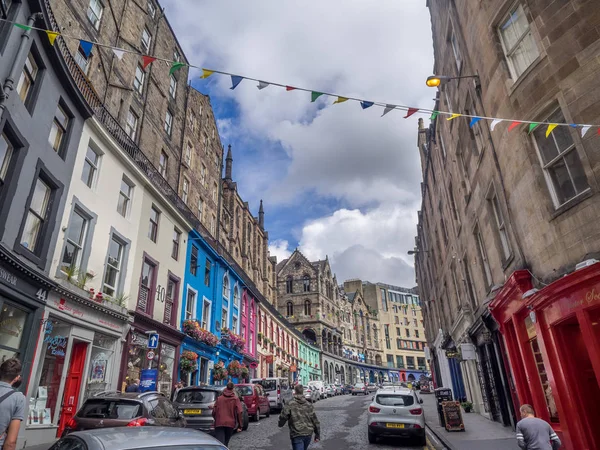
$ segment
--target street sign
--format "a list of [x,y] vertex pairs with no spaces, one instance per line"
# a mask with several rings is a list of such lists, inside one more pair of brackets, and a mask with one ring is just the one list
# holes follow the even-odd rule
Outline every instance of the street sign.
[[157,333],[153,333],[155,334],[150,334],[148,338],[148,343],[147,345],[149,349],[154,349],[158,348],[159,338],[159,334]]
[[153,360],[155,356],[155,353],[151,350],[149,351],[148,351],[147,355],[147,359],[149,360]]

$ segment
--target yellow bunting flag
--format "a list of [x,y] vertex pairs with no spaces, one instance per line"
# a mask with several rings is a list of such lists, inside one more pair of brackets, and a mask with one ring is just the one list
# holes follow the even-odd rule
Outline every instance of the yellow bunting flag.
[[203,75],[199,78],[203,79],[207,78],[213,74],[214,72],[214,71],[206,69],[202,69]]
[[336,101],[335,100],[333,104],[342,103],[348,101],[348,98],[340,96],[339,95]]
[[53,46],[57,37],[59,36],[59,33],[51,31],[46,30],[46,31],[50,44]]
[[552,132],[558,125],[556,124],[549,124],[546,131],[546,138],[550,137],[549,136]]
[[450,118],[447,118],[448,122],[449,121],[461,116],[461,114],[453,113]]

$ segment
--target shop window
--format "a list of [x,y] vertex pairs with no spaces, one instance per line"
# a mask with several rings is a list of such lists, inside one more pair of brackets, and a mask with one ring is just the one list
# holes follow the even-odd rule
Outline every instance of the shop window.
[[20,354],[21,344],[28,316],[28,312],[17,307],[5,301],[0,310],[0,364],[6,360],[15,357],[20,358]]
[[128,380],[141,379],[141,369],[152,368],[153,361],[148,361],[146,357],[148,351],[147,346],[148,336],[132,331],[130,344],[127,353],[127,370],[126,379]]
[[[158,391],[170,398],[173,382],[173,377],[174,367],[176,348],[173,346],[165,343],[161,343],[160,348],[160,358],[158,362],[158,386],[157,384]],[[173,417],[177,416],[177,414],[174,410],[165,417]],[[165,399],[165,403],[170,404]]]
[[65,367],[65,359],[71,326],[53,319],[47,321],[44,328],[43,343],[38,369],[37,382],[34,389],[28,392],[31,396],[29,400],[29,414],[26,420],[27,426],[47,426],[51,424],[55,424],[58,420],[57,410],[60,410],[61,401],[58,397],[61,381]]
[[112,370],[112,364],[114,363],[113,356],[116,339],[99,333],[95,333],[91,353],[89,374],[86,385],[85,396],[86,399],[93,396],[97,393],[108,390],[111,385],[111,379],[109,370]]

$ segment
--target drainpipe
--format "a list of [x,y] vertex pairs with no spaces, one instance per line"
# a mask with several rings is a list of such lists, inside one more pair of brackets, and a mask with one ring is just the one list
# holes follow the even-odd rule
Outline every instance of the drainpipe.
[[[4,110],[6,108],[5,103],[14,87],[15,81],[19,75],[21,68],[20,62],[28,51],[29,47],[28,43],[31,33],[31,29],[27,29],[22,33],[20,44],[9,75],[6,79],[2,88],[2,92],[0,94],[0,110]],[[42,13],[35,13],[28,18],[27,23],[27,27],[32,27],[36,20],[43,17]]]

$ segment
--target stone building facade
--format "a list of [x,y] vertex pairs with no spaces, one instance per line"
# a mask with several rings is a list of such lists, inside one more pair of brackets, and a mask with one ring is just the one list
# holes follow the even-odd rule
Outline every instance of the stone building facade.
[[[567,307],[566,283],[583,298],[598,289],[598,265],[594,264],[600,253],[600,235],[596,217],[600,160],[597,150],[600,139],[595,128],[585,135],[581,127],[560,126],[548,133],[547,123],[596,124],[600,122],[599,94],[600,7],[590,0],[477,2],[430,0],[435,57],[434,71],[437,75],[472,77],[452,80],[442,86],[434,109],[454,113],[507,119],[492,130],[491,121],[483,120],[469,126],[470,119],[460,118],[449,121],[440,116],[427,128],[420,124],[418,143],[423,169],[422,201],[416,245],[416,268],[436,382],[453,388],[455,396],[469,398],[481,414],[506,425],[515,424],[519,404],[532,403],[540,417],[550,422],[569,448],[587,448],[600,439],[581,429],[600,420],[598,415],[581,406],[600,399],[599,334],[589,333],[598,313],[597,300],[573,302],[573,308]],[[556,339],[569,332],[570,347],[586,348],[575,356]],[[586,382],[585,395],[572,385],[581,372]],[[518,124],[509,132],[509,124],[524,119],[541,125]],[[576,406],[585,412],[583,417],[574,412]]]

